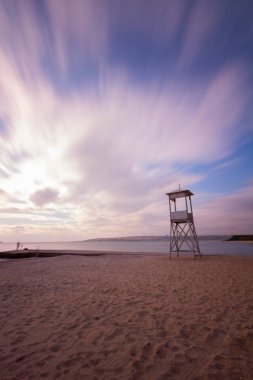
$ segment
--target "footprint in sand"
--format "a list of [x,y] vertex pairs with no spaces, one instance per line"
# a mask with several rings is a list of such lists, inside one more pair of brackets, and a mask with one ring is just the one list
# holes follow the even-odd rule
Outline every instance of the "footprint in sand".
[[140,358],[141,362],[144,363],[148,360],[149,357],[152,350],[151,344],[152,343],[148,342],[143,346],[142,351]]
[[167,353],[165,348],[163,347],[165,346],[161,346],[157,348],[156,352],[156,356],[160,358],[160,359],[164,359],[166,357]]
[[187,327],[183,326],[180,331],[180,335],[182,338],[189,339],[192,333],[191,334],[191,329],[190,331]]
[[98,358],[96,359],[91,359],[90,362],[93,366],[97,366],[101,361],[102,360]]
[[58,344],[52,346],[51,345],[50,350],[55,353],[60,351],[61,348],[60,345],[56,345]]
[[185,353],[186,354],[186,358],[187,358],[191,361],[198,359],[198,358],[200,355],[200,349],[199,351],[196,347],[192,347],[188,349],[187,349]]

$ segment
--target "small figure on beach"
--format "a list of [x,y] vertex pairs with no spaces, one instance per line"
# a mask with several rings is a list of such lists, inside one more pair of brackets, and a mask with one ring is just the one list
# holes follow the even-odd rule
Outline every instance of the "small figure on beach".
[[19,250],[20,244],[20,242],[18,240],[16,250]]

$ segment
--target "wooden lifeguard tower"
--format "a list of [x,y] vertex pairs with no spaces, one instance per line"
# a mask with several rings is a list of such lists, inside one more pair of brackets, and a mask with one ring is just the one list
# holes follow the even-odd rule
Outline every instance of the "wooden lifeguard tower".
[[[197,256],[201,257],[200,249],[194,223],[191,198],[193,194],[190,190],[183,190],[179,189],[179,190],[169,193],[165,193],[169,196],[170,219],[170,259],[172,254],[172,253],[176,253],[178,258],[180,252],[193,252],[194,258]],[[178,208],[177,201],[181,202],[180,203],[180,211]]]

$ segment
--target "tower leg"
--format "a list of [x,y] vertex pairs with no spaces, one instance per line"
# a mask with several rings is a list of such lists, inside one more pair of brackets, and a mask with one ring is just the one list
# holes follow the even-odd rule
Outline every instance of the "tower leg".
[[193,222],[192,225],[192,232],[194,243],[195,243],[194,258],[197,256],[202,257],[199,245],[197,236],[195,226]]
[[188,220],[185,222],[172,222],[170,229],[170,258],[172,257],[172,253],[176,253],[178,258],[180,252],[193,252],[194,258],[197,256],[201,256],[198,240],[194,224],[192,220]]
[[172,249],[172,238],[173,240],[172,233],[173,233],[172,229],[172,225],[170,225],[170,254],[169,258],[171,259]]

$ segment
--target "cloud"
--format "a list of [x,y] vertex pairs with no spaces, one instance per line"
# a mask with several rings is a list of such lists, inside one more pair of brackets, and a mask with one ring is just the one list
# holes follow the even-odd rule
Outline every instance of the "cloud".
[[184,32],[184,36],[180,59],[180,63],[178,64],[185,66],[190,64],[194,59],[199,58],[200,54],[205,50],[206,46],[210,46],[210,44],[213,40],[213,37],[217,36],[221,28],[221,22],[224,10],[221,2],[215,0],[211,3],[207,0],[197,0],[191,8],[188,16],[186,20],[186,26]]
[[67,0],[58,0],[54,1],[46,0],[46,9],[50,26],[50,35],[52,46],[52,52],[51,57],[55,57],[57,61],[57,66],[61,69],[63,74],[68,72],[72,66],[84,64],[85,60],[90,60],[94,63],[99,60],[104,56],[107,43],[108,25],[106,14],[106,8],[99,1],[87,0],[89,1],[76,0],[74,4]]
[[34,194],[32,194],[30,198],[32,202],[33,202],[35,206],[40,206],[38,207],[44,206],[51,203],[55,203],[58,199],[59,194],[58,191],[48,188],[47,188],[36,191]]
[[[192,163],[204,162],[209,163],[225,157],[232,151],[237,134],[233,131],[243,112],[247,99],[247,92],[240,65],[225,66],[217,75],[197,87],[172,86],[168,83],[159,92],[154,84],[142,87],[133,82],[125,75],[115,76],[109,73],[100,93],[82,91],[77,95],[59,96],[47,81],[40,80],[35,88],[21,82],[19,76],[14,72],[9,73],[9,86],[4,88],[3,97],[9,90],[12,94],[12,103],[4,108],[10,120],[8,139],[1,140],[2,159],[2,169],[7,175],[2,182],[2,189],[14,198],[40,208],[50,203],[56,203],[60,211],[65,212],[65,207],[72,207],[73,216],[71,220],[81,229],[86,225],[86,229],[92,234],[101,221],[109,220],[108,234],[118,230],[124,235],[123,230],[134,233],[134,228],[143,228],[143,219],[149,219],[152,211],[146,211],[147,206],[156,204],[166,191],[181,185],[187,187],[204,176],[200,173],[193,176],[189,171],[185,173],[183,166]],[[116,227],[114,220],[122,221],[122,227]],[[156,214],[155,205],[152,209],[154,219]]]
[[197,225],[199,228],[199,232],[203,234],[220,234],[221,232],[225,234],[252,234],[252,226],[253,228],[252,220],[253,198],[253,184],[252,180],[248,185],[233,193],[226,195],[221,195],[216,197],[209,202],[207,194],[202,201],[202,204],[197,207],[195,220]]
[[[144,82],[133,80],[127,60],[123,64],[110,61],[110,46],[115,35],[126,32],[131,35],[140,35],[159,49],[172,49],[176,41],[181,40],[175,60],[179,57],[185,68],[199,56],[203,47],[215,35],[219,19],[216,13],[218,3],[210,9],[207,2],[171,1],[159,1],[159,8],[156,1],[129,1],[126,7],[118,2],[76,1],[74,7],[71,1],[54,1],[17,3],[7,2],[5,6],[1,5],[0,40],[0,71],[5,74],[0,76],[0,145],[1,153],[0,172],[2,189],[0,208],[9,212],[6,220],[24,211],[35,225],[41,222],[41,232],[50,233],[44,228],[48,220],[60,229],[60,224],[66,222],[65,229],[75,237],[75,230],[92,236],[100,234],[133,234],[138,230],[149,232],[167,227],[164,193],[178,186],[190,186],[205,177],[206,173],[190,170],[191,165],[212,163],[228,158],[237,146],[241,136],[252,132],[252,124],[242,123],[251,93],[245,63],[241,60],[225,64],[196,80],[186,80],[182,77],[162,73]],[[90,86],[82,85],[75,87],[81,80],[78,69],[90,81]],[[98,69],[95,80],[86,69],[86,63]],[[36,236],[40,236],[39,228],[32,230],[28,222],[25,226],[28,235],[33,232]]]
[[138,35],[142,35],[156,43],[163,45],[169,42],[173,42],[180,30],[182,23],[189,1],[185,0],[173,0],[169,1],[163,0],[159,0],[159,7],[156,0],[152,0],[148,2],[144,0],[140,0],[137,2],[134,0],[129,0],[126,7],[120,2],[115,2],[110,6],[108,11],[113,31],[128,32]]
[[47,75],[52,81],[59,71],[63,78],[67,76],[71,70],[71,65],[79,66],[84,64],[86,60],[93,62],[100,60],[104,53],[107,40],[107,30],[108,24],[105,11],[106,8],[97,1],[86,0],[88,1],[75,0],[75,4],[67,0],[44,1],[39,3],[35,1],[27,0],[25,4],[18,2],[8,2],[0,5],[1,14],[0,25],[0,45],[11,63],[16,65],[19,72],[26,82],[34,82],[38,76]]

